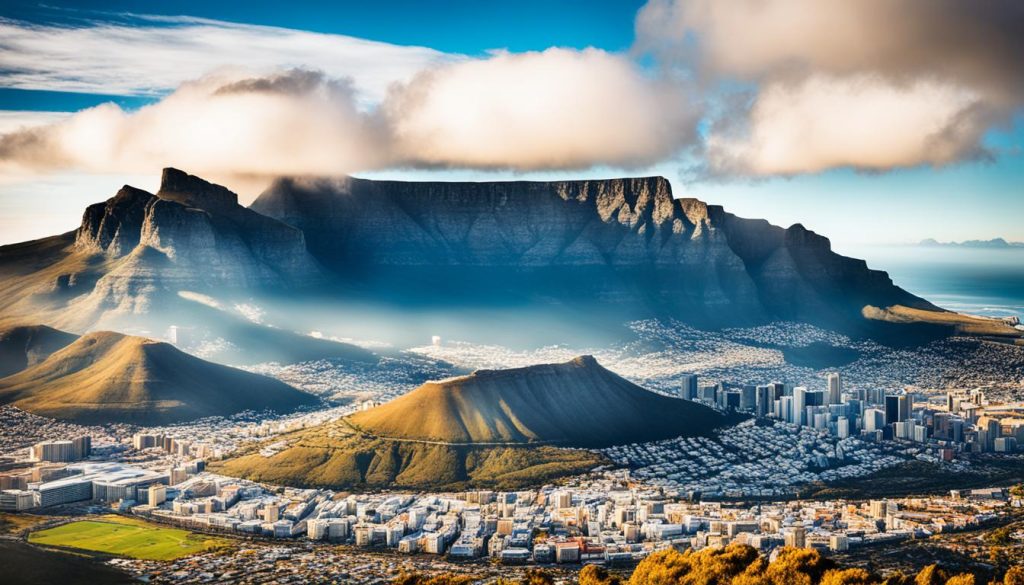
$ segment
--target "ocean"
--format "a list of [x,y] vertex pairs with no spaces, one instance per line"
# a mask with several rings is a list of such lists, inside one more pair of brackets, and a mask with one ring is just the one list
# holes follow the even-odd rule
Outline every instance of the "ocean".
[[944,308],[970,314],[999,317],[1016,316],[1024,322],[1024,248],[968,248],[945,246],[865,246],[839,252],[867,260],[869,267],[886,271],[897,285]]

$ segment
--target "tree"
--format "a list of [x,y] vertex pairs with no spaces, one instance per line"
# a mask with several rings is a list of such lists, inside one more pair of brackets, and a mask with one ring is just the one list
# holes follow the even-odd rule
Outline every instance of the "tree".
[[973,574],[967,573],[963,573],[952,577],[946,581],[946,585],[975,585],[975,578]]
[[914,580],[915,585],[944,585],[950,576],[936,564],[932,564],[923,568],[918,573]]
[[622,581],[620,577],[613,575],[606,569],[597,565],[586,565],[580,572],[578,576],[578,585],[622,585]]
[[826,571],[819,585],[866,585],[879,582],[867,571],[860,568],[849,568],[847,569],[834,569]]
[[1024,565],[1019,565],[1010,568],[1004,576],[1003,583],[1005,585],[1024,585]]

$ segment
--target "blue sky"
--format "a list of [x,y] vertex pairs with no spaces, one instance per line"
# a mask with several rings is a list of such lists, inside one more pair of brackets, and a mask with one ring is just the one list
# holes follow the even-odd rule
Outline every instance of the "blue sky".
[[[45,43],[60,43],[64,30],[116,25],[121,30],[178,30],[207,20],[238,38],[252,38],[255,45],[281,36],[278,29],[324,33],[315,37],[294,35],[295,56],[279,64],[266,57],[259,64],[324,70],[329,77],[353,77],[360,109],[376,108],[395,79],[405,83],[421,69],[466,60],[488,61],[496,50],[516,55],[559,47],[568,49],[562,60],[597,62],[597,67],[616,69],[620,61],[637,70],[638,81],[625,74],[627,84],[657,77],[667,63],[630,50],[638,40],[635,18],[645,2],[475,2],[462,0],[440,3],[404,1],[366,3],[266,2],[232,3],[204,2],[6,2],[0,13],[24,35],[15,51],[47,50]],[[566,168],[531,168],[532,162],[510,162],[511,169],[465,157],[463,152],[428,166],[449,167],[414,171],[392,162],[352,171],[363,176],[414,179],[491,180],[514,178],[537,179],[662,174],[671,179],[677,195],[698,197],[746,217],[764,217],[783,226],[799,222],[832,238],[841,251],[867,243],[909,242],[929,237],[952,240],[1000,237],[1024,241],[1024,158],[1024,128],[1018,110],[1013,122],[985,129],[978,141],[990,154],[979,159],[959,154],[948,161],[917,152],[920,164],[898,152],[899,164],[878,163],[870,155],[851,157],[853,170],[843,163],[846,150],[825,162],[799,160],[796,173],[755,158],[739,172],[731,167],[695,182],[683,180],[683,168],[691,163],[693,141],[642,150],[642,155],[597,153],[593,165],[574,162]],[[13,65],[0,66],[0,107],[11,120],[0,132],[15,130],[25,112],[70,113],[112,102],[129,115],[172,94],[178,85],[220,65],[214,55],[203,55],[181,80],[174,76],[177,63],[159,62],[181,48],[170,34],[166,42],[125,37],[156,56],[150,64],[114,54],[106,77],[102,65],[80,75],[71,67],[22,76]],[[123,181],[152,189],[155,176],[146,165],[62,169],[0,176],[0,245],[73,228],[86,204],[109,197]],[[341,59],[303,60],[303,44],[338,41]],[[753,80],[736,81],[723,72],[724,84],[769,88],[774,82],[770,68]],[[366,49],[366,60],[349,59],[348,37],[378,42]],[[81,42],[82,52],[107,50],[93,38]],[[777,148],[752,141],[729,149],[749,155],[750,145]],[[884,132],[876,134],[879,150],[885,150],[888,141]],[[582,52],[589,47],[602,50],[595,60]],[[378,57],[388,63],[376,71],[373,64]],[[231,23],[275,28],[234,28]],[[243,61],[243,49],[229,59]],[[778,127],[764,125],[769,137]],[[636,95],[631,85],[622,95]],[[623,156],[630,164],[615,164]]]

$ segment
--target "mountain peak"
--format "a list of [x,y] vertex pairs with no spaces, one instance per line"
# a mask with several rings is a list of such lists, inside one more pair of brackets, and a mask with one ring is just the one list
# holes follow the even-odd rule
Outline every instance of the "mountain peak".
[[604,446],[707,432],[722,421],[712,410],[694,403],[653,393],[624,379],[603,367],[591,356],[579,356],[565,363],[541,364],[502,370],[480,370],[469,375],[426,384],[381,406],[355,414],[349,419],[356,428],[379,438],[470,444],[547,442],[578,446]]
[[236,194],[225,187],[207,181],[201,178],[172,167],[163,168],[160,188],[156,195],[162,199],[174,201],[196,208],[212,212],[222,212],[232,210],[238,206],[238,198]]

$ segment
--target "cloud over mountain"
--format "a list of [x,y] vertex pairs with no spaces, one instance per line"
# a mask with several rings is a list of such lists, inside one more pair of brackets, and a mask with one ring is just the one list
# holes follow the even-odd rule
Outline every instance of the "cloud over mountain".
[[321,72],[297,69],[266,75],[223,71],[186,83],[161,101],[130,113],[113,104],[100,105],[50,125],[38,126],[0,136],[0,168],[15,170],[83,169],[98,172],[143,171],[168,165],[180,166],[217,176],[229,175],[336,174],[393,166],[440,166],[530,169],[581,168],[602,164],[629,166],[652,163],[665,158],[693,139],[696,115],[679,86],[647,77],[627,58],[597,50],[550,49],[543,52],[495,54],[489,57],[440,65],[417,74],[409,83],[393,83],[382,103],[369,111],[360,107],[352,80],[332,78]]

